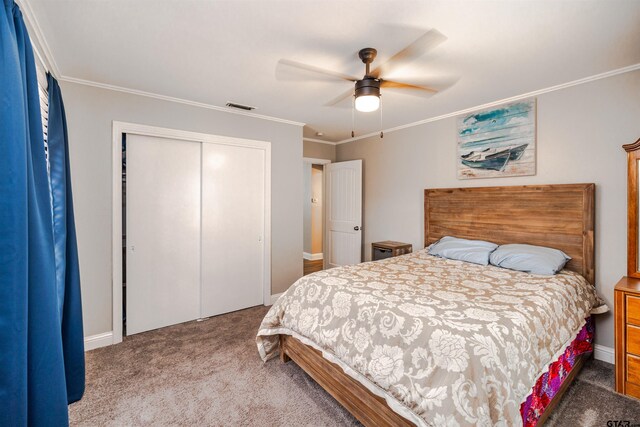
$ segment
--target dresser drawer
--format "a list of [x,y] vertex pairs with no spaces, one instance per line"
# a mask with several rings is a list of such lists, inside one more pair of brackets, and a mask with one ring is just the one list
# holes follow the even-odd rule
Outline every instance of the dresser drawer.
[[640,357],[640,328],[632,325],[627,325],[626,329],[627,333],[627,352],[635,355]]
[[627,376],[626,380],[631,383],[635,384],[640,385],[640,357],[632,355],[627,355]]
[[627,323],[634,324],[640,326],[640,297],[633,296],[627,295],[626,300],[626,319]]
[[637,385],[633,383],[627,382],[626,385],[626,394],[634,397],[640,399],[640,385]]

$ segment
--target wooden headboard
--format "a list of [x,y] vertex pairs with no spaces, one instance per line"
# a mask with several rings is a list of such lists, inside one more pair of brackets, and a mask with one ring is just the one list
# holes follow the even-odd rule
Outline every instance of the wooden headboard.
[[561,184],[549,185],[437,189],[426,189],[424,195],[425,220],[424,225],[424,242],[426,246],[447,235],[461,238],[485,240],[498,244],[521,243],[551,247],[562,250],[573,259],[565,267],[583,275],[591,284],[595,284],[595,263],[594,240],[595,214],[595,184]]

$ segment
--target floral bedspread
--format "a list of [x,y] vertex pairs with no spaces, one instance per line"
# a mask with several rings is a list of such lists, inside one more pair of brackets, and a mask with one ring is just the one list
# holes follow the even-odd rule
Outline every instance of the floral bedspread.
[[435,257],[423,251],[379,261],[327,270],[303,277],[288,289],[271,308],[260,326],[256,343],[264,361],[278,355],[278,334],[289,334],[322,351],[324,357],[340,366],[374,393],[383,397],[392,409],[418,425],[522,425],[520,407],[550,363],[559,357],[583,326],[592,309],[603,304],[594,289],[582,276],[566,270],[554,276],[541,276]]

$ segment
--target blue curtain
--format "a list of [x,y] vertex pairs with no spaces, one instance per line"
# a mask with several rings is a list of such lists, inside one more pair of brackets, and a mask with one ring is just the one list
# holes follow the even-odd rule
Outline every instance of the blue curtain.
[[85,382],[84,341],[80,289],[80,280],[70,173],[66,117],[60,88],[55,78],[49,74],[47,75],[49,100],[48,131],[48,145],[53,215],[54,247],[58,301],[61,317],[62,339],[68,404],[80,400],[84,392]]
[[[53,199],[47,172],[35,64],[31,43],[19,9],[12,0],[3,0],[0,12],[0,426],[63,426],[68,424],[67,372],[76,372],[75,368],[65,363],[68,346],[63,344],[63,336],[68,337],[78,333],[78,325],[70,326],[68,320],[78,318],[77,314],[66,316],[67,310],[73,313],[76,305],[66,303],[68,299],[79,298],[78,289],[63,294],[62,308],[59,303],[60,293],[57,279],[56,252],[54,246]],[[81,392],[75,384],[73,392]],[[77,359],[77,352],[69,352]],[[72,203],[68,194],[66,203]],[[77,275],[77,269],[69,275]]]

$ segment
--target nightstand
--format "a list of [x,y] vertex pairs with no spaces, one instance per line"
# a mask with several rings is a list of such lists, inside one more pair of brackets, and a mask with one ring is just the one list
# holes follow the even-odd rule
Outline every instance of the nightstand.
[[401,255],[407,254],[412,252],[412,246],[411,244],[393,241],[383,241],[379,242],[375,242],[371,244],[371,257],[372,261],[384,259]]
[[633,397],[640,398],[640,279],[623,277],[614,288],[615,348],[616,391]]

